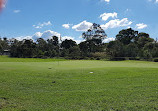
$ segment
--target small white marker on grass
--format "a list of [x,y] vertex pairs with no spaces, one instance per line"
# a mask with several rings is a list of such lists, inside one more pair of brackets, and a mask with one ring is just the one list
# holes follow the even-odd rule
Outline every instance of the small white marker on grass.
[[90,74],[93,74],[95,72],[90,72]]

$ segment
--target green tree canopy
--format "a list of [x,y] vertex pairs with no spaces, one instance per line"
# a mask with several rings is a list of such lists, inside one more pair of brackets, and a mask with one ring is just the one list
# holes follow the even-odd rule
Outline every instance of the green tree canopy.
[[102,40],[106,38],[107,36],[105,32],[101,27],[99,24],[93,23],[93,24],[90,29],[89,29],[85,32],[82,34],[82,38],[84,38],[86,40],[98,39]]
[[77,43],[76,42],[72,40],[66,40],[68,39],[64,40],[61,44],[61,47],[65,49],[70,49],[72,47],[77,46]]
[[120,31],[119,34],[116,35],[116,40],[117,40],[126,45],[132,42],[135,42],[136,38],[137,40],[138,35],[138,31],[135,31],[131,28],[127,29],[125,29]]

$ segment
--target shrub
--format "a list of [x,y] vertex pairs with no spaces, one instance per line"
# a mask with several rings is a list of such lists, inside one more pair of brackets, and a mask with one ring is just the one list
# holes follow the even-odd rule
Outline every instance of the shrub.
[[153,60],[154,62],[158,62],[158,58],[154,58]]
[[127,59],[124,57],[116,57],[114,58],[110,58],[111,61],[123,61]]
[[95,60],[105,59],[106,57],[106,53],[104,52],[94,52],[96,53],[91,53],[90,57],[91,55],[91,57],[97,59]]
[[129,60],[140,60],[140,58],[138,57],[130,57]]

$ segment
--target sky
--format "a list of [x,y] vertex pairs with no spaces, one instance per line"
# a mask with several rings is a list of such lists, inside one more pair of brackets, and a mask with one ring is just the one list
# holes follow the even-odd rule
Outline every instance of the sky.
[[82,41],[81,35],[85,31],[91,27],[93,23],[100,24],[105,31],[108,37],[104,42],[108,42],[115,39],[115,37],[119,32],[120,30],[129,28],[130,27],[140,32],[144,32],[149,33],[151,38],[158,38],[158,0],[7,0],[7,3],[5,5],[3,4],[4,9],[0,14],[0,37],[15,38],[19,40],[26,39],[32,39],[36,40],[38,38],[50,39],[52,35],[61,36],[63,40],[65,39],[73,39],[78,43]]

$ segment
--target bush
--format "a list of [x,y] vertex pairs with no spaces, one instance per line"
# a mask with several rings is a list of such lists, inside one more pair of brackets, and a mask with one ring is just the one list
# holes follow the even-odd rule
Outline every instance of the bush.
[[138,57],[130,57],[129,60],[140,60],[140,58]]
[[96,60],[100,60],[102,59],[98,57],[97,59],[96,57]]
[[44,56],[40,59],[47,59],[49,57],[46,56]]
[[111,61],[123,61],[127,59],[124,57],[116,57],[114,58],[110,58]]
[[153,60],[154,62],[158,62],[158,58],[154,58]]
[[90,60],[95,60],[95,58],[94,57],[90,57]]
[[106,53],[104,52],[94,52],[96,53],[92,53],[90,54],[91,58],[94,58],[96,60],[105,59],[106,57]]

